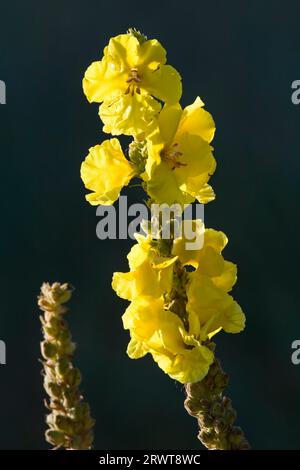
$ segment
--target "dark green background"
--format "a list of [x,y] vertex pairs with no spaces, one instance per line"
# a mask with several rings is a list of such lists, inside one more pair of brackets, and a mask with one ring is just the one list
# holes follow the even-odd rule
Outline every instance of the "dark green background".
[[[168,50],[168,61],[182,73],[184,88],[182,105],[190,104],[199,93],[216,122],[215,154],[218,164],[212,183],[218,198],[205,208],[206,225],[225,231],[230,238],[225,257],[238,263],[240,277],[233,294],[247,313],[247,329],[240,335],[219,334],[217,351],[231,379],[228,391],[238,411],[238,418],[254,448],[273,449],[300,448],[299,428],[300,406],[300,368],[291,364],[291,342],[300,337],[298,188],[299,184],[299,137],[300,107],[291,103],[291,82],[300,78],[300,6],[298,1],[134,1],[32,1],[0,2],[0,78],[7,84],[7,105],[0,106],[1,196],[1,310],[0,337],[7,344],[7,366],[0,366],[0,449],[38,449],[47,447],[43,440],[44,414],[39,358],[40,330],[36,298],[42,280],[70,281],[76,287],[69,319],[78,347],[77,362],[84,375],[83,389],[97,421],[95,444],[96,449],[197,449],[200,445],[196,439],[197,423],[183,411],[183,388],[160,371],[150,358],[132,362],[125,354],[129,334],[122,329],[121,318],[125,305],[110,288],[112,271],[127,270],[126,256],[132,241],[99,241],[94,233],[97,221],[94,208],[84,201],[85,192],[79,176],[80,165],[89,147],[104,140],[96,105],[89,105],[81,91],[81,78],[90,62],[99,58],[109,38],[134,25],[150,37],[158,38]],[[133,201],[142,201],[142,194],[138,189],[127,190]]]

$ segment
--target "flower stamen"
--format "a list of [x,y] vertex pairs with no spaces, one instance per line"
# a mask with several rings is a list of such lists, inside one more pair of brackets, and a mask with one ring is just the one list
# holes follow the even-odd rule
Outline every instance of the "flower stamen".
[[161,155],[164,161],[166,161],[172,170],[176,169],[174,168],[179,168],[183,166],[187,166],[187,164],[181,162],[177,159],[180,158],[183,154],[183,153],[174,149],[178,146],[178,143],[174,143],[171,147],[172,148],[164,149],[161,153]]
[[134,96],[134,92],[136,91],[136,93],[140,94],[140,87],[136,85],[141,82],[141,79],[138,73],[138,69],[136,68],[131,68],[129,77],[128,78],[125,82],[129,84],[125,92],[125,94],[131,93],[132,96]]
[[136,83],[142,82],[141,81],[141,79],[138,73],[138,69],[136,68],[131,68],[130,72],[130,76],[129,77],[126,81],[127,83],[131,83],[132,81]]

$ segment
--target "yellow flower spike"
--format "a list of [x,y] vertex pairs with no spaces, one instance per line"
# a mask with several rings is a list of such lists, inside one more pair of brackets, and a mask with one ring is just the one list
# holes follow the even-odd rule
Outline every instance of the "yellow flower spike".
[[159,100],[168,103],[175,103],[180,99],[182,91],[180,74],[172,67],[166,64],[166,51],[157,40],[141,40],[140,36],[131,32],[111,38],[108,45],[104,50],[104,55],[101,61],[92,63],[86,71],[83,81],[83,90],[89,101],[103,103],[100,107],[99,114],[104,123],[104,131],[117,135],[121,134],[132,135],[148,134],[153,131],[156,126],[156,120],[161,107]]
[[148,157],[145,172],[142,176],[147,183],[147,190],[149,194],[156,202],[169,204],[178,203],[182,205],[190,203],[196,199],[200,202],[205,203],[213,200],[215,196],[213,190],[207,183],[215,170],[216,164],[210,144],[215,131],[215,126],[211,115],[202,108],[203,104],[198,97],[194,103],[183,110],[178,103],[173,105],[165,105],[158,118],[158,126],[154,132],[148,136]]
[[[235,413],[228,399],[222,395],[228,379],[214,355],[215,344],[210,339],[220,331],[235,333],[242,331],[245,325],[245,316],[240,306],[229,293],[238,278],[236,265],[224,259],[222,252],[228,241],[225,233],[206,228],[201,220],[182,221],[183,234],[178,238],[174,230],[170,239],[164,239],[164,223],[175,229],[176,225],[172,215],[168,221],[155,216],[141,225],[146,235],[136,235],[137,242],[128,254],[129,272],[115,272],[111,285],[120,297],[131,302],[122,317],[124,329],[128,329],[131,337],[126,352],[131,359],[138,359],[149,353],[166,374],[185,385],[187,396],[185,407],[191,415],[197,417],[200,428],[199,439],[209,449],[245,450],[250,447],[241,430],[233,425]],[[147,204],[173,205],[178,202],[182,207],[195,201],[206,204],[216,197],[208,182],[216,167],[211,144],[215,131],[214,119],[204,108],[204,104],[199,97],[183,110],[179,102],[182,91],[180,74],[171,66],[166,64],[166,51],[156,39],[149,40],[138,31],[130,29],[127,33],[111,38],[100,61],[92,63],[85,73],[82,85],[88,101],[100,103],[99,115],[104,124],[103,131],[115,135],[125,134],[135,137],[129,146],[127,161],[117,139],[106,140],[103,144],[93,147],[81,167],[81,175],[87,189],[93,191],[85,197],[92,204],[112,204],[134,175],[143,180],[141,185],[149,197]],[[210,413],[216,409],[221,413]]]
[[[130,330],[131,340],[128,347],[128,355],[133,358],[138,358],[150,352],[157,363],[170,376],[182,382],[201,380],[205,375],[213,359],[213,354],[203,343],[211,338],[222,329],[227,332],[236,333],[244,329],[245,317],[240,307],[227,292],[230,291],[236,280],[236,266],[232,263],[225,261],[221,253],[228,240],[223,232],[205,228],[201,220],[183,220],[181,230],[182,236],[174,239],[172,251],[168,256],[161,256],[150,236],[136,235],[138,243],[133,246],[128,256],[130,272],[114,274],[112,285],[119,296],[132,302],[123,316],[124,327]],[[189,249],[187,243],[191,243],[191,235],[200,236],[200,244],[194,249]],[[185,271],[185,267],[192,265],[195,269],[194,273]]]
[[81,177],[86,188],[93,191],[85,197],[93,205],[111,205],[117,200],[123,187],[127,185],[131,179],[135,176],[135,170],[133,166],[125,157],[118,139],[105,140],[102,144],[90,148],[88,155],[81,166]]

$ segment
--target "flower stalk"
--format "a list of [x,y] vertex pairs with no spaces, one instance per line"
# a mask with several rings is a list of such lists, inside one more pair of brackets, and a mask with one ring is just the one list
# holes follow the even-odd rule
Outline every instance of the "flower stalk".
[[[214,450],[250,450],[250,445],[241,428],[234,425],[237,415],[233,407],[230,398],[224,396],[224,389],[228,385],[229,377],[222,369],[219,360],[215,357],[214,361],[210,366],[206,376],[198,382],[185,384],[186,398],[184,404],[186,411],[192,416],[197,418],[200,430],[198,436],[198,438],[207,449]],[[180,317],[187,331],[189,330],[188,318],[188,314],[186,310],[187,297],[185,287],[188,281],[186,281],[187,273],[179,261],[175,262],[173,270],[173,280],[172,289],[169,296],[170,303],[168,309]],[[171,239],[157,245],[160,256],[165,256],[172,253],[173,237]],[[215,343],[208,340],[205,345],[212,351],[215,352]]]
[[[223,232],[205,227],[202,220],[181,220],[179,235],[175,234],[175,216],[169,212],[168,220],[163,222],[160,214],[143,223],[145,235],[136,234],[137,242],[128,254],[129,272],[114,272],[112,286],[118,296],[130,302],[122,318],[124,327],[131,334],[126,354],[134,360],[150,354],[161,369],[173,379],[185,384],[187,395],[185,406],[190,415],[197,417],[201,430],[199,438],[208,449],[248,449],[249,445],[241,430],[234,425],[236,415],[229,399],[222,395],[228,380],[215,356],[212,338],[221,331],[236,334],[245,328],[245,314],[230,293],[237,279],[237,266],[224,258],[222,253],[229,240]],[[99,115],[104,125],[103,131],[114,136],[91,148],[81,167],[81,177],[87,190],[86,200],[93,205],[112,205],[133,178],[138,178],[148,197],[146,205],[171,208],[176,206],[176,211],[182,214],[186,206],[194,202],[205,204],[215,200],[215,193],[209,182],[216,168],[216,162],[211,144],[215,133],[215,122],[199,97],[183,109],[180,103],[182,88],[181,76],[175,68],[167,63],[166,51],[156,39],[148,39],[132,27],[127,33],[111,38],[104,50],[102,59],[91,64],[86,71],[83,80],[83,90],[89,102],[100,103]],[[117,137],[122,134],[133,137],[125,154]],[[169,238],[164,237],[165,227],[172,228]],[[158,229],[152,231],[152,220]]]
[[[249,450],[250,446],[241,428],[234,425],[236,418],[236,412],[233,408],[230,398],[223,395],[224,390],[228,383],[229,377],[222,369],[219,361],[215,359],[206,376],[202,381],[194,383],[189,383],[185,385],[187,397],[184,403],[185,408],[190,415],[197,418],[200,429],[198,438],[207,449],[214,450]],[[210,347],[214,347],[213,343]]]
[[70,450],[89,450],[93,442],[93,428],[95,421],[91,418],[89,404],[84,401],[79,389],[81,381],[81,375],[79,369],[74,367],[72,361],[75,348],[68,325],[64,318],[68,310],[64,304],[71,298],[72,290],[68,284],[61,284],[56,282],[51,285],[45,282],[41,288],[41,292],[38,298],[38,305],[44,313],[40,317],[44,339],[41,343],[41,352],[43,357],[44,379],[44,387],[50,399],[45,401],[45,405],[49,411],[46,421],[48,426],[45,436],[47,442],[54,446],[54,449],[63,448]]

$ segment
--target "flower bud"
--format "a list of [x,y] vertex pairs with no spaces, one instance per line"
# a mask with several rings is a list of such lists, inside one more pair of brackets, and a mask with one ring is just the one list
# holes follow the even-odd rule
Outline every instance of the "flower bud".
[[57,352],[57,346],[54,344],[48,341],[43,341],[41,344],[41,350],[42,354],[45,359],[49,359],[54,358]]

